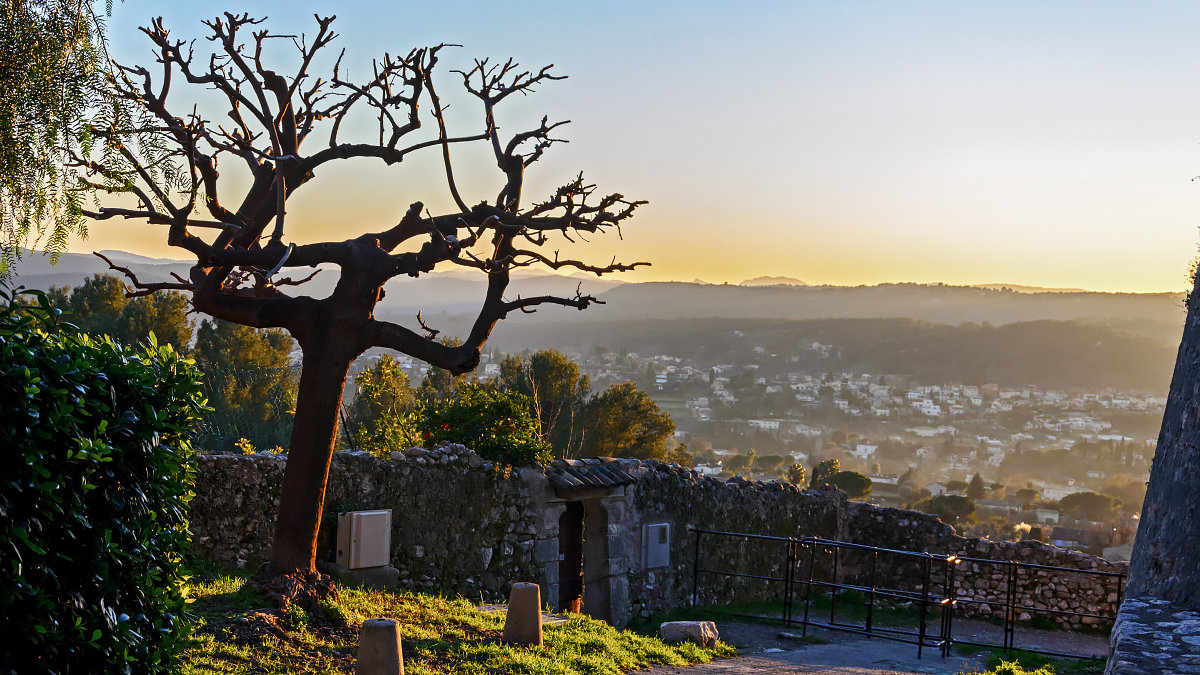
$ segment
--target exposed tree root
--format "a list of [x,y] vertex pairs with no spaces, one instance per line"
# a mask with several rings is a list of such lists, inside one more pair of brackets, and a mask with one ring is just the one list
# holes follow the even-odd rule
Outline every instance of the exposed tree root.
[[249,582],[256,592],[282,609],[294,603],[308,611],[318,609],[321,600],[327,598],[337,599],[337,591],[329,575],[317,572],[309,573],[293,570],[281,572],[272,569],[269,563],[263,563],[255,574],[250,577]]

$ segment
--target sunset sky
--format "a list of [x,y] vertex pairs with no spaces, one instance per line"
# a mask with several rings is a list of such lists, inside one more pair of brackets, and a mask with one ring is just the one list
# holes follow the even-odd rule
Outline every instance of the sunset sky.
[[[810,283],[865,284],[884,282],[1006,283],[1112,291],[1181,291],[1200,236],[1200,96],[1200,4],[1191,2],[645,2],[254,2],[187,3],[126,0],[115,5],[108,25],[113,55],[124,63],[148,63],[149,43],[135,28],[159,12],[179,39],[204,36],[200,20],[227,9],[268,16],[275,32],[314,32],[313,12],[337,11],[338,47],[361,75],[371,57],[439,42],[462,44],[444,57],[442,66],[460,67],[476,56],[513,57],[531,69],[552,63],[571,79],[546,85],[513,108],[510,125],[536,124],[542,114],[573,121],[562,133],[568,140],[535,166],[531,199],[581,170],[602,189],[651,202],[624,230],[624,240],[601,236],[577,253],[594,262],[648,260],[654,264],[623,279],[732,282],[763,275],[791,276]],[[351,236],[395,222],[412,201],[447,204],[444,184],[422,177],[437,172],[437,163],[401,168],[366,161],[344,170],[323,172],[288,207],[296,242]],[[146,255],[184,258],[165,246],[164,230],[103,221],[71,251],[118,248]],[[494,168],[465,151],[455,158],[462,172],[475,164],[484,170],[465,179],[469,202],[495,197]],[[456,83],[446,68],[441,77],[443,95]]]

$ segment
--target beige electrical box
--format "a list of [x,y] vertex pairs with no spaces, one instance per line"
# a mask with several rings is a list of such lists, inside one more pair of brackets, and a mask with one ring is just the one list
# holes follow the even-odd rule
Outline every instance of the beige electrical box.
[[341,513],[338,517],[336,563],[348,569],[355,569],[390,565],[391,510],[374,510]]
[[669,566],[670,562],[670,523],[643,524],[642,539],[642,557],[643,569],[648,569]]

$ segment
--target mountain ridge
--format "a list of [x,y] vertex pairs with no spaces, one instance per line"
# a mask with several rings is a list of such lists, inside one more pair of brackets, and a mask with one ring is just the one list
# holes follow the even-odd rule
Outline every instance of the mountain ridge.
[[[624,282],[617,279],[581,279],[576,275],[516,274],[507,297],[549,294],[572,297],[577,287],[605,302],[580,313],[567,313],[548,307],[521,320],[539,323],[570,317],[571,321],[594,322],[716,317],[800,320],[822,318],[905,318],[954,325],[963,323],[998,324],[1036,320],[1116,321],[1144,328],[1155,336],[1164,335],[1178,341],[1177,329],[1183,322],[1182,293],[1109,293],[1069,289],[1022,292],[1017,285],[957,286],[941,284],[892,283],[862,286],[713,284],[679,281]],[[487,281],[483,274],[468,276],[461,269],[414,278],[402,277],[389,282],[377,315],[401,319],[423,311],[425,316],[476,313]],[[59,265],[51,267],[45,258],[28,251],[17,266],[13,281],[31,287],[76,286],[94,273],[112,273],[100,258],[85,254],[64,254]],[[109,250],[105,254],[129,267],[145,282],[171,280],[172,272],[186,277],[190,264]],[[297,294],[324,297],[331,292],[337,276],[331,269],[303,286],[287,289]]]

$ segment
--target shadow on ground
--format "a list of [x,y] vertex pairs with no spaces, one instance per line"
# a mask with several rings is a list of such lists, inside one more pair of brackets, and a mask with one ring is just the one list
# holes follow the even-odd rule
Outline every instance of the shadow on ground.
[[[691,667],[657,667],[641,672],[650,675],[733,675],[755,673],[820,673],[832,675],[953,675],[983,671],[987,654],[985,649],[959,645],[949,657],[942,658],[936,649],[925,648],[919,660],[916,645],[811,628],[808,639],[801,639],[799,630],[765,623],[718,622],[721,639],[739,649],[739,657]],[[1088,654],[1103,657],[1107,651],[1107,639],[1101,636],[1067,632],[1020,629],[1017,634],[1018,646],[1068,653]],[[983,622],[959,621],[955,623],[955,637],[983,642],[1003,642],[1001,628]]]

